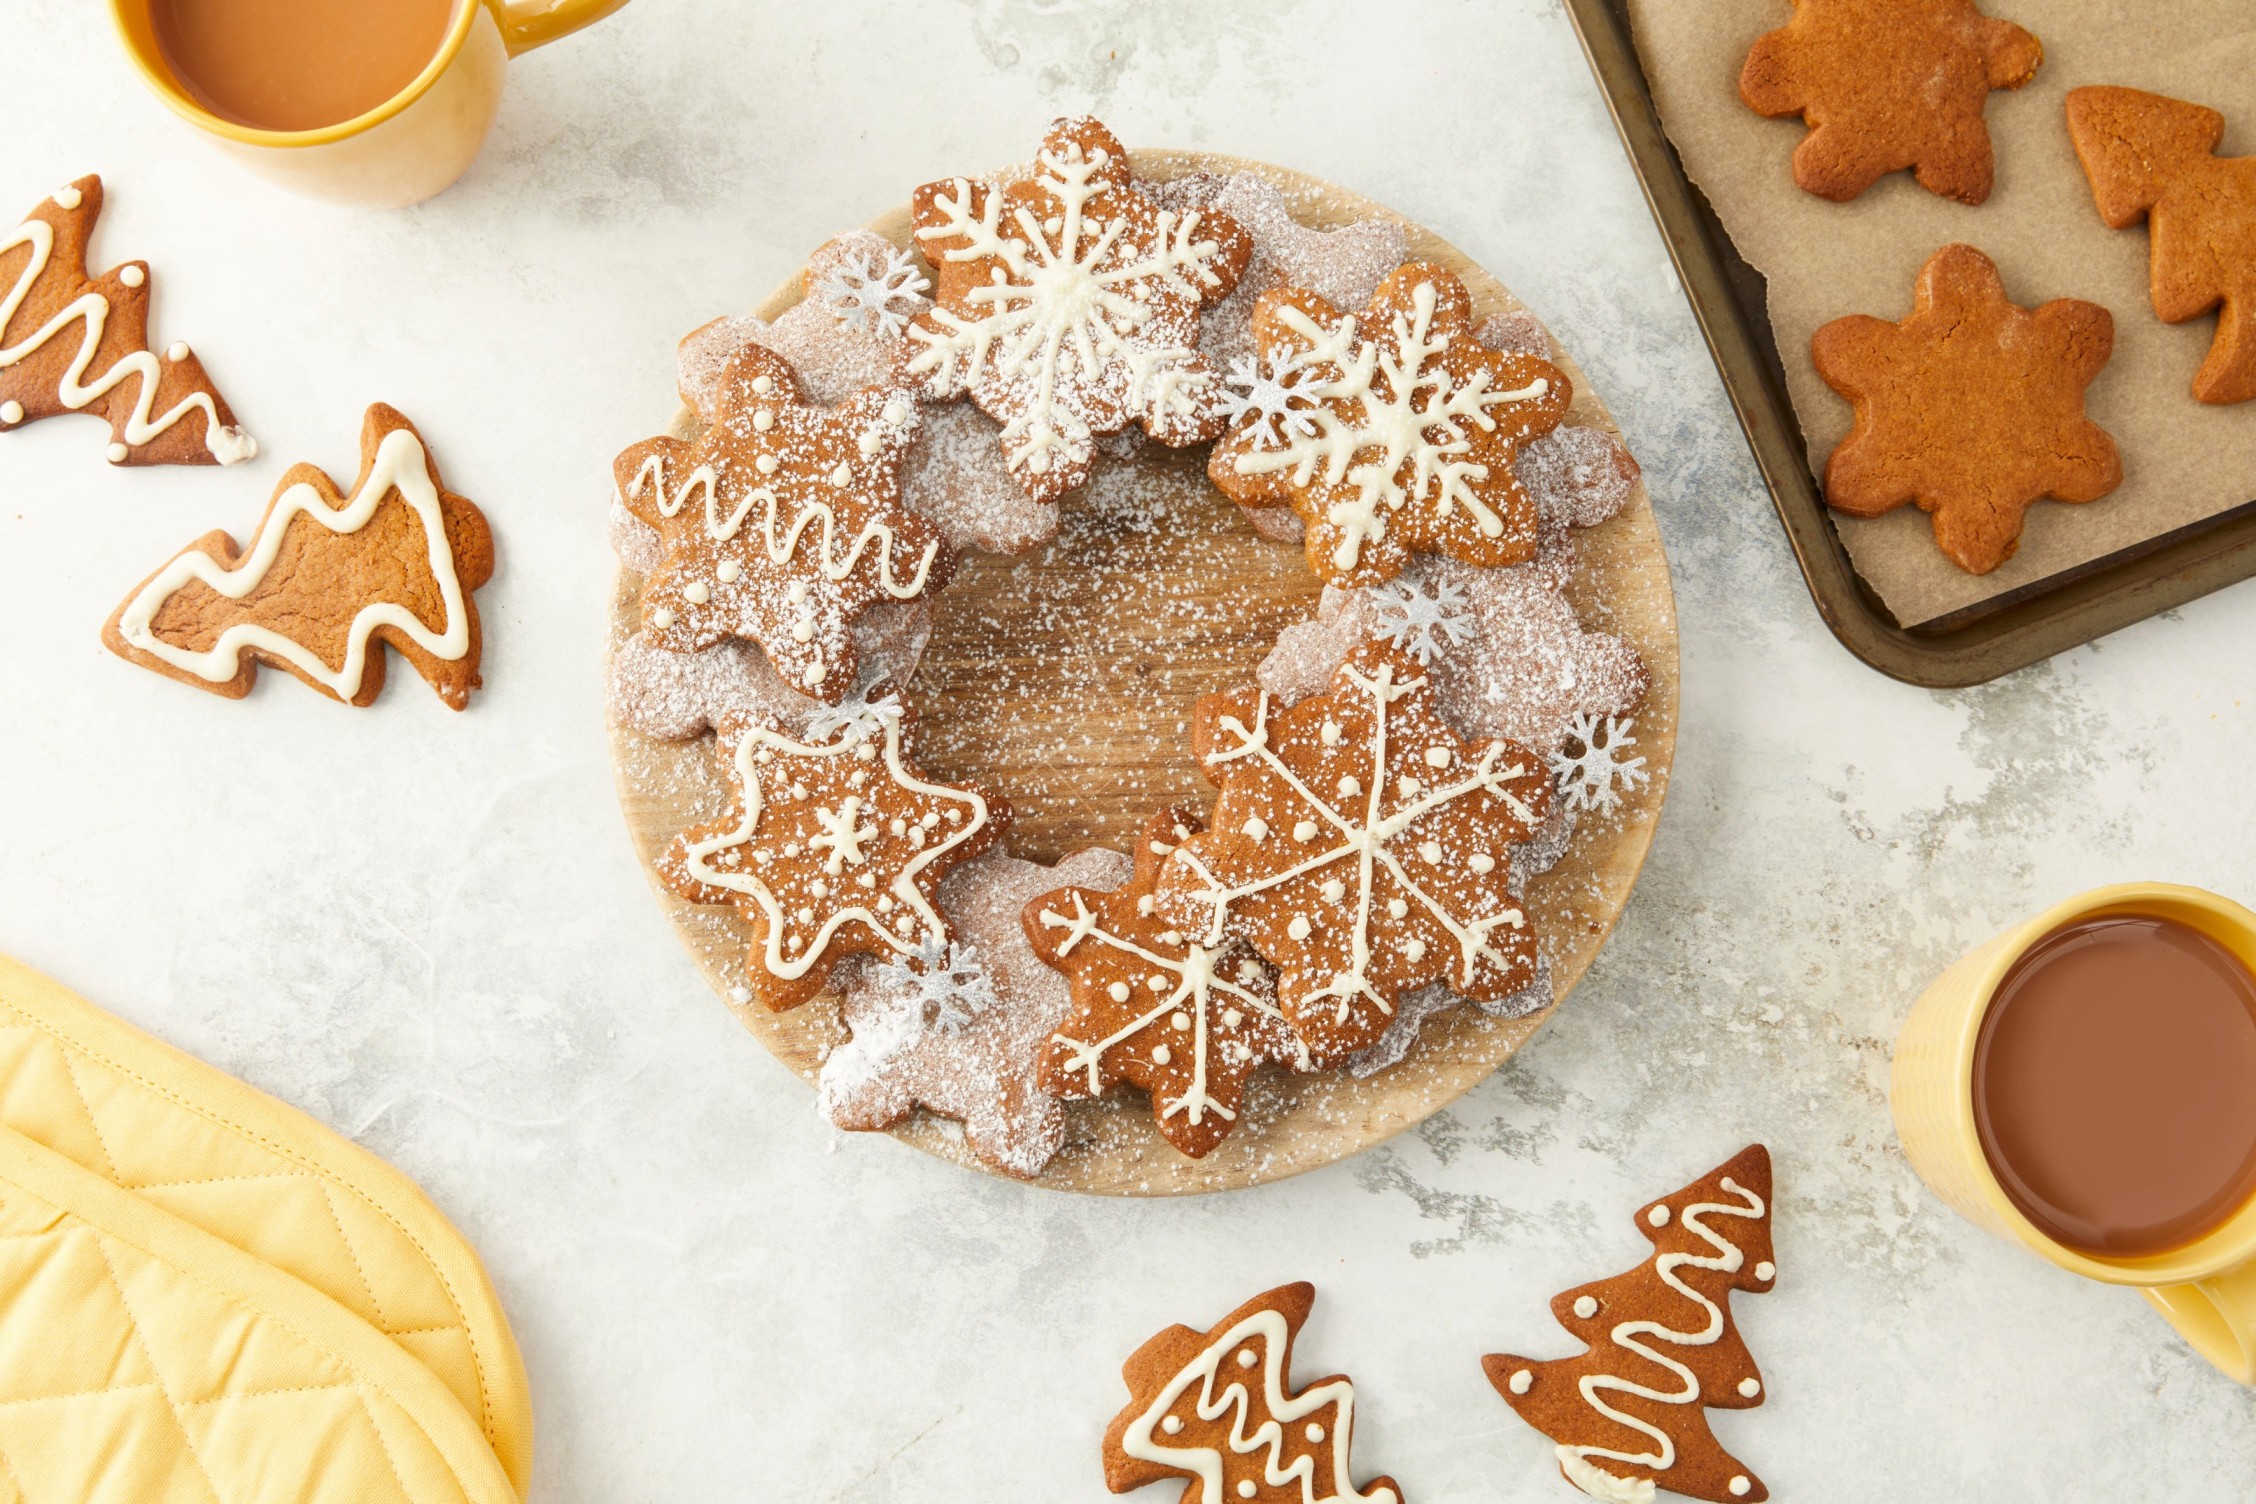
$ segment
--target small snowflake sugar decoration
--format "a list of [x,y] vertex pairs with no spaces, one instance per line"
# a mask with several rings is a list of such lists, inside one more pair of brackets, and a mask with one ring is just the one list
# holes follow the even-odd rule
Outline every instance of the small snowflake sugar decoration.
[[1260,690],[1208,696],[1194,714],[1194,746],[1221,793],[1210,827],[1179,844],[1161,879],[1157,912],[1212,945],[1227,933],[1242,937],[1278,969],[1279,1009],[1318,1060],[1334,1059],[1370,1044],[1384,1032],[1402,996],[1437,980],[1475,999],[1500,999],[1520,990],[1533,976],[1536,940],[1526,912],[1511,891],[1511,850],[1542,826],[1555,794],[1538,755],[1508,740],[1466,741],[1434,712],[1432,680],[1406,652],[1366,642],[1342,664],[1328,691],[1281,710]]
[[917,244],[938,275],[934,307],[908,328],[915,352],[904,369],[927,382],[927,396],[940,401],[968,392],[979,408],[1003,423],[1001,441],[1008,464],[1029,495],[1050,502],[1087,481],[1097,437],[1139,422],[1152,438],[1177,447],[1211,439],[1224,425],[1221,382],[1197,348],[1201,307],[1228,294],[1247,263],[1251,244],[1237,224],[1220,214],[1164,209],[1137,191],[1125,149],[1098,121],[1081,118],[1058,120],[1043,140],[1033,177],[994,186],[957,178],[920,186],[912,202]]
[[809,717],[804,735],[810,741],[825,741],[841,738],[872,738],[881,736],[900,725],[904,711],[896,695],[886,694],[873,698],[864,686],[836,706],[819,706]]
[[1316,438],[1320,428],[1314,413],[1319,405],[1319,377],[1298,352],[1287,349],[1269,352],[1262,357],[1238,356],[1231,363],[1222,399],[1231,426],[1240,428],[1257,448],[1282,448],[1297,440]]
[[1370,299],[1383,277],[1409,258],[1407,236],[1400,225],[1372,218],[1326,229],[1303,225],[1293,216],[1293,204],[1276,186],[1251,172],[1237,172],[1201,194],[1202,205],[1230,216],[1250,234],[1254,250],[1237,288],[1203,316],[1199,349],[1219,365],[1253,355],[1252,315],[1261,293],[1286,285],[1314,293],[1338,307],[1361,307]]
[[1635,722],[1625,717],[1583,715],[1575,720],[1562,747],[1552,755],[1551,767],[1561,794],[1569,808],[1609,813],[1619,805],[1622,794],[1644,785],[1649,779],[1644,756],[1624,757],[1626,750],[1637,743],[1630,733]]
[[928,306],[922,296],[931,285],[905,250],[888,246],[880,264],[849,261],[834,266],[813,289],[840,322],[855,330],[872,329],[885,335],[897,335]]
[[732,905],[752,929],[750,992],[772,1010],[793,1008],[819,994],[838,961],[855,954],[916,958],[953,937],[932,895],[948,871],[992,845],[1010,812],[977,788],[944,785],[925,779],[907,759],[905,716],[827,740],[800,740],[763,725],[724,728],[720,741],[730,752],[736,807],[717,820],[683,833],[657,864],[666,887],[693,903]]
[[1461,587],[1447,581],[1435,582],[1430,588],[1413,581],[1398,579],[1370,590],[1370,605],[1376,617],[1379,634],[1394,645],[1412,653],[1422,665],[1429,665],[1446,647],[1465,640],[1473,631],[1466,612],[1466,593]]
[[913,1017],[918,1033],[929,1028],[957,1034],[997,1001],[993,980],[982,966],[974,946],[927,936],[913,957],[892,957],[878,963],[875,980],[894,994]]
[[1443,553],[1474,566],[1499,567],[1524,562],[1536,551],[1538,516],[1513,469],[1517,448],[1557,427],[1572,400],[1571,384],[1560,369],[1534,356],[1486,349],[1472,337],[1471,297],[1458,277],[1438,265],[1412,262],[1389,274],[1360,314],[1343,313],[1323,298],[1294,287],[1264,293],[1254,315],[1254,337],[1262,350],[1291,354],[1312,369],[1313,431],[1278,442],[1246,421],[1231,429],[1211,453],[1208,475],[1223,493],[1248,506],[1289,507],[1302,518],[1309,565],[1331,585],[1373,585],[1398,574],[1414,553]]

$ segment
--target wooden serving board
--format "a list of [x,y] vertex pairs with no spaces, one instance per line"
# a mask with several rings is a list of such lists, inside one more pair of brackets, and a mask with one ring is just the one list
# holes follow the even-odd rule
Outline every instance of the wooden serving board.
[[[1283,627],[1312,618],[1321,589],[1296,546],[1264,542],[1204,478],[1205,447],[1179,452],[1143,444],[1131,459],[1102,459],[1090,489],[1066,498],[1056,541],[1017,557],[970,555],[935,604],[934,635],[907,698],[918,717],[917,759],[930,776],[999,790],[1015,811],[1005,842],[1014,855],[1046,862],[1093,843],[1125,850],[1145,817],[1171,802],[1210,809],[1213,794],[1191,757],[1187,723],[1199,695],[1247,683]],[[1203,1161],[1181,1157],[1153,1128],[1145,1095],[1124,1088],[1099,1101],[1069,1104],[1068,1144],[1038,1180],[1045,1187],[1115,1195],[1170,1195],[1252,1186],[1325,1165],[1392,1136],[1455,1100],[1508,1059],[1552,1011],[1504,1022],[1463,1006],[1433,1017],[1404,1061],[1367,1080],[1265,1069],[1253,1082],[1239,1127]],[[1629,897],[1662,807],[1672,761],[1678,699],[1678,647],[1669,568],[1642,483],[1619,517],[1576,535],[1580,563],[1568,593],[1588,626],[1621,635],[1643,655],[1653,680],[1634,732],[1652,778],[1609,816],[1586,816],[1560,865],[1529,885],[1528,904],[1563,1000],[1592,963]],[[687,904],[656,885],[660,902],[716,992],[769,1050],[812,1083],[829,1048],[846,1037],[832,996],[781,1015],[741,1002],[752,929],[729,908]],[[624,814],[646,871],[680,831],[723,811],[730,795],[712,738],[669,745],[614,723],[611,736]],[[1257,173],[1281,188],[1301,222],[1320,227],[1379,217],[1404,226],[1414,256],[1450,267],[1471,289],[1479,318],[1523,305],[1454,246],[1380,205],[1291,170],[1206,153],[1134,152],[1138,174],[1161,181],[1197,171]],[[893,1136],[956,1163],[982,1169],[952,1124],[920,1113]],[[1575,383],[1570,422],[1616,429],[1579,367],[1563,352],[1556,359]],[[635,630],[638,577],[622,569],[611,613],[613,647]],[[869,225],[897,245],[910,244],[906,206]],[[771,320],[801,299],[797,275],[755,312]],[[695,432],[685,408],[676,432]]]

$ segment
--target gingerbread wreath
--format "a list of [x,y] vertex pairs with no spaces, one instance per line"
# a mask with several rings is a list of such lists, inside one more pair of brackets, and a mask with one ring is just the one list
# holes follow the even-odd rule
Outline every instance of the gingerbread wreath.
[[[656,873],[680,899],[734,909],[750,938],[738,1002],[777,1011],[833,1000],[844,1034],[821,1063],[817,1100],[841,1128],[888,1129],[921,1108],[958,1122],[980,1160],[1011,1175],[1037,1175],[1067,1141],[1067,1101],[1138,1090],[1174,1152],[1204,1157],[1240,1125],[1257,1072],[1385,1071],[1436,1012],[1463,1004],[1509,1019],[1553,1000],[1526,884],[1648,777],[1632,730],[1649,675],[1627,642],[1587,628],[1567,594],[1579,530],[1606,522],[1631,495],[1639,470],[1611,433],[1565,422],[1573,392],[1541,326],[1522,312],[1477,321],[1467,287],[1446,267],[1410,258],[1403,230],[1377,219],[1321,231],[1297,223],[1279,190],[1249,172],[1142,181],[1108,129],[1085,117],[1053,123],[1030,170],[916,189],[910,249],[858,230],[814,253],[800,302],[775,320],[718,319],[682,342],[680,391],[698,423],[630,446],[616,460],[611,540],[635,585],[633,632],[615,645],[610,699],[617,724],[660,741],[708,737],[728,802],[671,842]],[[1205,449],[1205,475],[1267,538],[1297,541],[1324,590],[1314,619],[1285,631],[1252,683],[1199,700],[1186,740],[1217,798],[1211,809],[1154,808],[1127,853],[1091,848],[1050,866],[1011,855],[1004,793],[935,776],[917,761],[918,721],[902,700],[931,632],[932,603],[967,553],[1021,554],[1053,538],[1066,509],[1141,445]]]

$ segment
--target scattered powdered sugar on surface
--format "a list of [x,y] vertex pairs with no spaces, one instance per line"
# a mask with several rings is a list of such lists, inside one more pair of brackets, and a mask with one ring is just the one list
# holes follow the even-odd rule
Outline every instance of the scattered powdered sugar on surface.
[[1642,471],[1621,442],[1599,428],[1577,425],[1565,425],[1524,445],[1515,458],[1514,472],[1545,521],[1577,527],[1594,527],[1617,515],[1625,505]]
[[1296,220],[1286,194],[1261,176],[1241,171],[1228,177],[1213,194],[1211,207],[1233,218],[1253,236],[1254,253],[1234,292],[1206,312],[1199,347],[1219,369],[1256,356],[1251,329],[1252,311],[1262,293],[1278,286],[1295,286],[1320,294],[1336,308],[1362,308],[1385,275],[1409,259],[1408,239],[1400,224],[1374,218],[1327,229],[1310,228]]
[[1130,879],[1133,864],[1122,853],[1100,849],[1078,853],[1051,868],[994,851],[965,863],[943,881],[935,896],[961,947],[954,959],[971,963],[945,978],[917,978],[901,967],[863,964],[842,975],[842,1015],[853,1038],[829,1052],[818,1081],[817,1106],[838,1127],[853,1130],[885,1129],[900,1122],[919,1106],[962,1123],[968,1146],[993,1166],[1019,1176],[1037,1175],[1065,1141],[1065,1108],[1036,1085],[1040,1049],[1071,1009],[1068,982],[1033,953],[1019,917],[1027,901],[1066,884],[1109,891]]
[[646,575],[659,567],[664,557],[663,543],[658,531],[631,514],[614,493],[607,516],[608,538],[616,556],[625,567],[638,575]]
[[[691,738],[728,720],[762,724],[796,737],[804,736],[813,719],[830,707],[789,687],[755,643],[733,638],[697,653],[678,653],[656,646],[638,632],[618,644],[611,661],[609,688],[611,712],[617,721],[659,741]],[[856,685],[849,697],[862,699],[898,690],[911,680],[931,632],[931,602],[922,598],[905,602],[883,602],[871,607],[851,627],[859,665]]]

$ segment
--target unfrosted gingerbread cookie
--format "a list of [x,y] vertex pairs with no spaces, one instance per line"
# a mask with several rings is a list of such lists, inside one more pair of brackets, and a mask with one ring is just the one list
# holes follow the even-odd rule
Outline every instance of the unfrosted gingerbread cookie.
[[1074,854],[1054,867],[1023,861],[996,849],[956,869],[938,889],[937,902],[959,940],[860,967],[843,989],[843,1018],[853,1037],[828,1055],[818,1082],[818,1105],[837,1127],[878,1131],[901,1123],[919,1106],[964,1123],[965,1142],[988,1164],[1022,1178],[1038,1174],[1064,1142],[1065,1109],[1041,1086],[1039,1060],[1045,1042],[1071,1008],[1064,978],[1038,960],[1023,931],[1019,915],[1028,901],[1062,883],[1089,890],[1116,889],[1129,878],[1129,859],[1111,850],[1094,849]]
[[149,268],[143,261],[128,262],[98,277],[89,275],[86,255],[103,199],[101,179],[90,175],[50,195],[0,244],[0,432],[63,413],[83,412],[106,419],[112,431],[105,454],[112,465],[236,463],[256,456],[257,444],[241,427],[186,343],[170,342],[160,355],[148,348]]
[[1252,254],[1235,289],[1205,313],[1198,347],[1216,367],[1227,370],[1229,384],[1240,392],[1261,373],[1252,325],[1253,312],[1261,294],[1277,287],[1298,287],[1319,295],[1337,307],[1360,308],[1370,300],[1384,276],[1409,259],[1408,237],[1400,224],[1372,218],[1324,230],[1297,222],[1285,195],[1265,178],[1239,171],[1222,180],[1210,200],[1212,208],[1234,219],[1251,236]]
[[1935,540],[1946,556],[1969,573],[1988,574],[2017,551],[2027,506],[2041,499],[2087,503],[2111,492],[2121,480],[2121,461],[2110,435],[2084,416],[2085,392],[2112,354],[2113,320],[2104,307],[2063,297],[2030,311],[2009,301],[1995,263],[1971,246],[1950,244],[1936,253],[1918,275],[1913,311],[1898,323],[1860,314],[1833,320],[1812,335],[1812,355],[1819,374],[1855,407],[1855,426],[1826,462],[1827,504],[1851,515],[1873,518],[1910,502],[1931,513]]
[[2165,323],[2180,323],[2218,309],[2218,327],[2208,355],[2193,379],[2192,392],[2202,403],[2229,404],[2256,398],[2256,156],[2216,157],[2226,121],[2215,109],[2119,86],[2071,90],[2065,101],[2069,131],[2102,218],[2111,228],[2126,228],[2144,216],[2150,223],[2150,291],[2155,314]]
[[732,639],[692,654],[657,648],[639,632],[619,643],[610,665],[609,702],[613,718],[647,736],[666,741],[685,740],[729,722],[763,724],[798,737],[905,689],[931,635],[931,607],[925,600],[873,605],[852,627],[859,669],[855,688],[835,707],[806,696],[785,683],[756,644]]
[[1809,193],[1841,201],[1853,199],[1886,173],[1909,168],[1923,188],[1968,204],[1984,203],[1994,183],[1993,151],[1984,116],[1988,92],[2019,88],[2033,78],[2044,55],[2038,39],[2012,22],[1986,17],[1971,0],[1796,0],[1789,23],[1758,38],[1745,62],[1738,88],[1744,103],[1766,118],[1800,114],[1809,131],[1792,156],[1795,182]]
[[373,703],[385,683],[386,645],[400,654],[452,709],[462,710],[481,681],[482,630],[473,592],[490,580],[495,561],[492,533],[474,502],[446,490],[418,431],[401,413],[376,403],[363,416],[360,472],[348,496],[319,467],[300,463],[285,473],[247,549],[222,531],[209,533],[178,554],[123,602],[103,630],[103,642],[122,657],[184,683],[235,699],[249,694],[261,662],[284,670],[333,699],[361,707]]
[[1535,552],[1537,516],[1512,467],[1518,446],[1557,427],[1571,400],[1571,386],[1558,368],[1534,357],[1485,349],[1472,337],[1471,300],[1461,280],[1441,266],[1414,262],[1390,272],[1361,313],[1343,313],[1318,296],[1292,287],[1265,293],[1256,308],[1253,337],[1287,396],[1241,413],[1209,458],[1209,476],[1224,494],[1246,505],[1291,508],[1304,524],[1309,565],[1330,584],[1376,584],[1398,573],[1414,552],[1440,552],[1484,567],[1517,564]]
[[914,352],[905,367],[936,401],[965,394],[1003,425],[1001,444],[1008,466],[1030,496],[1049,503],[1087,481],[1095,438],[1138,423],[1151,438],[1178,447],[1212,439],[1227,420],[1217,374],[1198,350],[1200,309],[1230,293],[1251,252],[1245,232],[1221,214],[1163,209],[1137,190],[1125,149],[1100,123],[1084,117],[1055,121],[1039,148],[1035,176],[997,186],[956,178],[920,186],[912,200],[918,248],[936,270],[935,304],[908,331]]
[[953,938],[933,894],[946,873],[992,846],[1009,817],[1008,805],[975,787],[947,785],[926,778],[908,758],[908,719],[896,703],[811,730],[806,741],[760,725],[722,727],[718,741],[728,760],[733,806],[723,817],[678,836],[656,865],[667,888],[692,903],[732,905],[753,930],[749,991],[771,1010],[789,1009],[818,995],[838,961],[855,954],[914,957]]
[[1521,990],[1534,975],[1535,935],[1524,907],[1510,895],[1509,852],[1543,825],[1554,794],[1541,755],[1504,739],[1469,741],[1448,728],[1434,709],[1432,678],[1410,653],[1382,643],[1365,643],[1342,664],[1328,690],[1287,709],[1259,689],[1207,696],[1193,712],[1194,747],[1206,774],[1222,790],[1208,829],[1182,841],[1166,865],[1157,894],[1158,913],[1210,946],[1237,935],[1277,967],[1280,1011],[1317,1059],[1337,1059],[1378,1039],[1402,996],[1439,980],[1472,998],[1501,999]]

